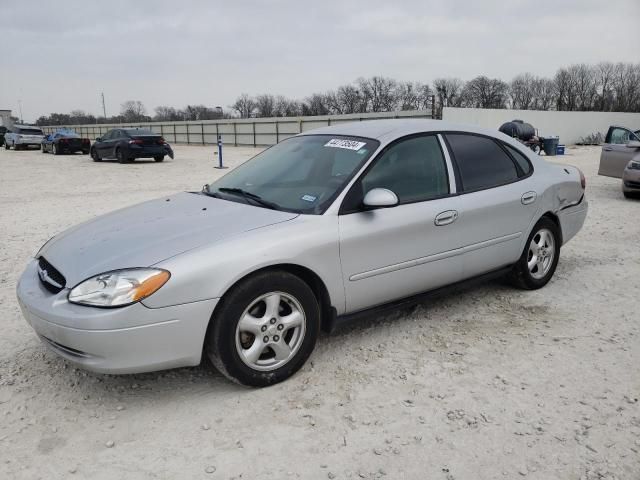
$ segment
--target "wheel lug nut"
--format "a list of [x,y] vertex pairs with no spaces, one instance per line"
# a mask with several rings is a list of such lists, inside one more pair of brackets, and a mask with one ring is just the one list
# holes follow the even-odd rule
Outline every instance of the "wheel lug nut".
[[273,338],[273,339],[275,342],[279,341],[279,336],[277,335],[276,334]]
[[284,326],[281,324],[280,323],[277,327],[277,329],[281,331],[282,329],[283,331]]
[[261,331],[264,332],[267,330],[267,326],[265,325],[264,324],[261,328]]
[[268,336],[264,336],[263,339],[264,343],[267,343],[269,341],[269,337]]
[[275,318],[271,318],[270,321],[271,324],[275,324],[276,323],[276,319]]

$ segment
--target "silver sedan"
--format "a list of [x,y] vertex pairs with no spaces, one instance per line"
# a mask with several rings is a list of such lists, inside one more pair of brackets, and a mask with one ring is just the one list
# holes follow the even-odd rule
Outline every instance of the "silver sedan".
[[47,242],[28,265],[16,288],[23,314],[45,345],[79,367],[105,373],[128,373],[197,365],[205,354],[226,377],[246,385],[263,386],[279,382],[294,374],[312,353],[318,334],[354,317],[479,278],[506,275],[518,288],[542,288],[554,274],[562,246],[581,229],[587,213],[584,175],[575,167],[551,164],[500,132],[428,120],[386,120],[345,124],[307,132],[277,144],[197,192],[185,192],[119,210],[64,231]]

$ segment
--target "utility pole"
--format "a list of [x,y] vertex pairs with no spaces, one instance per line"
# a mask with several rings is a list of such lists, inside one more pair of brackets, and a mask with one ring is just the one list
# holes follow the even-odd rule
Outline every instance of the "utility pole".
[[105,101],[104,94],[102,91],[101,96],[102,101],[103,115],[106,120],[106,112]]
[[22,102],[20,98],[18,101],[20,117],[20,122],[22,125],[23,121],[22,104]]

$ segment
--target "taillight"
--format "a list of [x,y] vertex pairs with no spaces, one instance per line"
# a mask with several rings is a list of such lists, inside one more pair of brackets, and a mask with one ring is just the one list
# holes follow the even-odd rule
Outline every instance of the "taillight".
[[91,141],[87,138],[83,138],[82,141],[83,144],[89,144],[90,142]]
[[586,188],[586,179],[583,173],[580,169],[578,169],[580,176],[580,181],[582,189],[585,190]]
[[160,137],[160,138],[157,143],[161,145],[163,145],[167,143],[164,138]]
[[139,139],[133,139],[128,142],[130,144],[136,144],[140,145],[144,143],[143,140]]

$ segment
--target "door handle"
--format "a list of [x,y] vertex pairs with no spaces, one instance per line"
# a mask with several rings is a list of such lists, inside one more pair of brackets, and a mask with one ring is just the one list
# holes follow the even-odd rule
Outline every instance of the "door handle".
[[524,193],[521,198],[521,202],[524,206],[525,205],[531,204],[535,202],[537,198],[537,194],[533,191],[529,191],[529,192]]
[[443,212],[442,212],[435,217],[434,224],[437,226],[442,226],[450,224],[454,222],[458,217],[458,212],[455,210],[448,210]]
[[533,191],[529,191],[529,192],[524,193],[521,198],[522,205],[526,205],[531,204],[535,202],[537,198],[537,193]]

